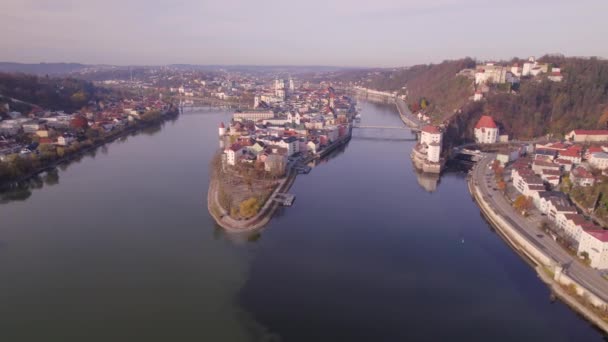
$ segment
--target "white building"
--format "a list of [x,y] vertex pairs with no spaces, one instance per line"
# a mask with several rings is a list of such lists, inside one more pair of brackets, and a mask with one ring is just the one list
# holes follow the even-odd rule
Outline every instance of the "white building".
[[237,143],[233,143],[225,152],[227,156],[227,164],[232,166],[236,165],[238,158],[242,154],[244,150],[241,144]]
[[295,86],[294,82],[292,78],[289,78],[289,91],[291,92],[295,91]]
[[593,167],[601,170],[605,170],[608,169],[608,153],[602,152],[592,153],[589,159],[589,164]]
[[224,123],[225,122],[221,122],[218,129],[218,133],[220,137],[224,136],[226,133],[226,129]]
[[436,142],[433,142],[428,145],[427,154],[427,158],[429,162],[437,163],[440,162],[441,148],[441,144]]
[[506,82],[506,77],[507,69],[506,67],[494,65],[493,63],[487,63],[486,65],[478,67],[475,74],[475,84],[479,85],[480,84],[494,83],[495,84],[501,84]]
[[427,125],[421,129],[420,144],[422,147],[422,154],[426,149],[426,158],[429,162],[436,163],[440,162],[441,156],[442,138],[442,134],[437,127],[431,125]]
[[608,141],[608,130],[573,130],[566,135],[565,138],[572,141],[577,142],[595,142]]
[[581,235],[578,250],[580,256],[583,252],[587,253],[591,262],[590,266],[597,269],[608,269],[608,231],[600,229],[595,229],[593,230],[584,230]]
[[62,146],[68,146],[75,140],[74,137],[61,135],[57,139],[57,145]]
[[271,111],[250,111],[248,112],[238,112],[233,114],[233,119],[238,120],[236,121],[248,120],[255,121],[267,119],[270,119],[274,117],[274,113]]
[[521,77],[522,73],[522,69],[516,62],[511,68],[511,72],[513,75],[517,77]]
[[437,127],[431,125],[427,125],[421,129],[421,134],[420,143],[423,144],[429,145],[432,143],[441,143],[442,135],[440,131],[439,131]]
[[480,91],[476,91],[473,97],[473,100],[476,102],[481,101],[483,98],[483,93]]
[[482,144],[490,144],[498,142],[499,132],[498,127],[491,116],[484,115],[480,119],[476,125],[474,129],[474,134],[476,142]]

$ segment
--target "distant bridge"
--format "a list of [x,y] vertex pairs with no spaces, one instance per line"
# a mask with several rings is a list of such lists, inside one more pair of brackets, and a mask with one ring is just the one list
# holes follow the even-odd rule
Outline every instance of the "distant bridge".
[[356,125],[352,127],[356,129],[388,129],[407,130],[416,130],[405,126],[384,126],[364,125]]
[[384,137],[367,137],[361,136],[363,137],[357,136],[352,136],[353,141],[354,140],[375,141],[417,141],[417,138],[413,137],[409,138],[409,137],[400,138],[392,137],[382,138]]

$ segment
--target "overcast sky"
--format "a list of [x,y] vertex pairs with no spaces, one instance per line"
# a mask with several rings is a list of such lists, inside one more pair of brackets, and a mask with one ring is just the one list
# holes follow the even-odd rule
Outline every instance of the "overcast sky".
[[313,65],[358,66],[402,66],[440,61],[468,56],[484,59],[503,59],[558,52],[576,56],[608,56],[608,0],[362,0],[216,0],[0,0],[0,60],[22,62],[70,62],[114,64],[167,64],[180,63],[203,64]]

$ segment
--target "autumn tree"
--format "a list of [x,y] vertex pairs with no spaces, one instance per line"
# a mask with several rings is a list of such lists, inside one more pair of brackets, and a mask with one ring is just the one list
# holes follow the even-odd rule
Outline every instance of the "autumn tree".
[[497,183],[497,187],[500,191],[504,193],[506,189],[506,185],[505,181],[501,179]]
[[598,124],[603,127],[608,127],[608,106],[603,112],[603,113],[598,120]]
[[241,202],[241,203],[239,207],[239,212],[241,216],[246,218],[251,217],[257,214],[260,209],[260,204],[257,198],[253,197]]
[[527,215],[529,211],[530,210],[531,210],[533,205],[532,200],[531,198],[523,195],[519,195],[515,200],[513,204],[514,208],[518,211],[522,213],[523,215]]
[[70,126],[76,129],[85,130],[88,126],[88,122],[86,118],[82,115],[75,115],[71,121],[70,124]]

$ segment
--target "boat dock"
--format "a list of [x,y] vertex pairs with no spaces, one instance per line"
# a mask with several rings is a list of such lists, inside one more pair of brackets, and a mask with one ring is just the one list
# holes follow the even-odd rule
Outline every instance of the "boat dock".
[[310,166],[302,165],[297,165],[299,166],[295,166],[294,169],[295,170],[299,173],[297,174],[308,174],[311,170],[312,169]]
[[273,200],[279,203],[280,205],[288,207],[293,205],[296,196],[292,194],[284,193],[277,193],[274,198]]

